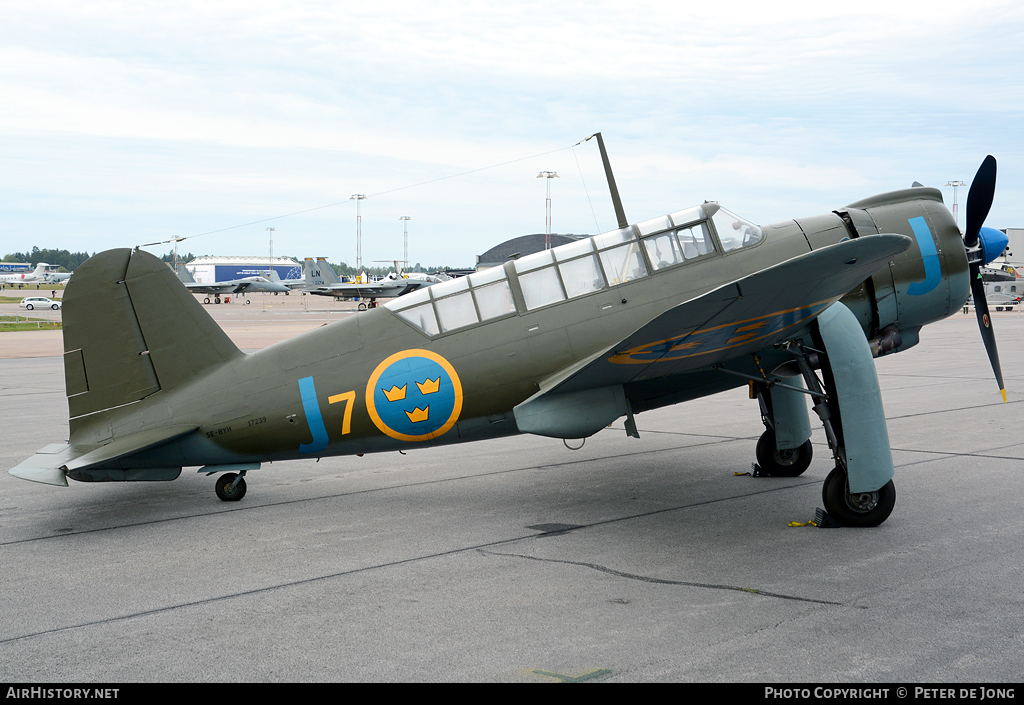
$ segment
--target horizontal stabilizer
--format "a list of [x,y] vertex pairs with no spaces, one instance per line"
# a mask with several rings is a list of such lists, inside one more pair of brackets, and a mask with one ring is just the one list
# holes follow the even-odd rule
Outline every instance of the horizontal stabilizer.
[[40,483],[61,486],[68,486],[64,470],[60,468],[66,458],[72,457],[70,453],[71,447],[66,444],[50,444],[39,450],[31,457],[8,471],[11,475],[18,478]]
[[89,446],[62,444],[51,444],[38,451],[31,457],[9,471],[11,475],[26,480],[54,485],[67,486],[66,475],[120,459],[180,438],[192,433],[197,429],[198,425],[174,425],[144,431],[120,437],[105,445]]
[[174,425],[166,427],[151,429],[116,438],[108,443],[83,454],[65,463],[63,467],[68,471],[83,469],[110,462],[114,460],[146,450],[192,433],[197,429],[199,425]]

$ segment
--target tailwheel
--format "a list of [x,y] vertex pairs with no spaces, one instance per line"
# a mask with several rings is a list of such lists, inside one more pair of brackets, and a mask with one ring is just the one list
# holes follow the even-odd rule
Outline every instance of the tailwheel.
[[890,481],[877,491],[864,493],[849,493],[846,473],[837,466],[828,475],[822,488],[822,499],[828,514],[844,527],[870,527],[877,526],[884,522],[892,512],[896,498],[894,483]]
[[237,501],[242,499],[246,492],[246,484],[244,478],[234,473],[225,473],[218,478],[215,486],[217,495],[222,501]]
[[809,439],[796,449],[777,450],[775,431],[768,429],[761,436],[756,446],[755,452],[756,460],[761,469],[770,476],[779,477],[795,477],[801,475],[810,465],[812,458],[812,445]]

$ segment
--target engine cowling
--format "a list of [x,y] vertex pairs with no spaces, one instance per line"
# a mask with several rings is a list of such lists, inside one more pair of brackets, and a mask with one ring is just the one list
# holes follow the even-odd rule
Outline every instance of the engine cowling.
[[[816,249],[850,238],[879,233],[899,233],[911,237],[914,243],[909,249],[893,258],[888,264],[841,300],[857,316],[876,356],[907,349],[918,342],[920,327],[948,316],[961,308],[970,295],[969,266],[961,234],[937,188],[916,187],[882,194],[853,203],[828,215],[796,220],[811,248]],[[987,253],[997,248],[993,258],[1002,250],[995,238],[990,238]]]

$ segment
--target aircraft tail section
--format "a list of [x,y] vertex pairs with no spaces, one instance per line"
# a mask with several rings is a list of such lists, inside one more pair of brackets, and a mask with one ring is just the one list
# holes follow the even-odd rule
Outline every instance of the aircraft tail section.
[[183,263],[179,263],[177,266],[177,276],[180,281],[187,284],[196,283],[192,275]]
[[64,296],[63,312],[65,376],[73,441],[76,429],[88,415],[136,402],[162,390],[170,390],[191,380],[242,353],[182,285],[164,263],[146,252],[117,249],[98,254],[79,267]]
[[325,284],[336,284],[342,282],[331,265],[327,262],[326,258],[318,257],[316,264],[317,269],[322,277]]
[[304,263],[304,274],[307,285],[321,287],[340,282],[339,278],[331,265],[327,262],[326,258],[320,257],[315,261],[311,258],[305,258]]

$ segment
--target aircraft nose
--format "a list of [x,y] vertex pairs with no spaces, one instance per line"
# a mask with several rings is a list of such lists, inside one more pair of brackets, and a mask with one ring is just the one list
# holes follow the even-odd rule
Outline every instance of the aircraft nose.
[[985,264],[989,263],[1002,253],[1008,244],[1008,236],[1003,232],[993,228],[987,227],[982,227],[979,233],[979,237],[982,250],[983,258]]

